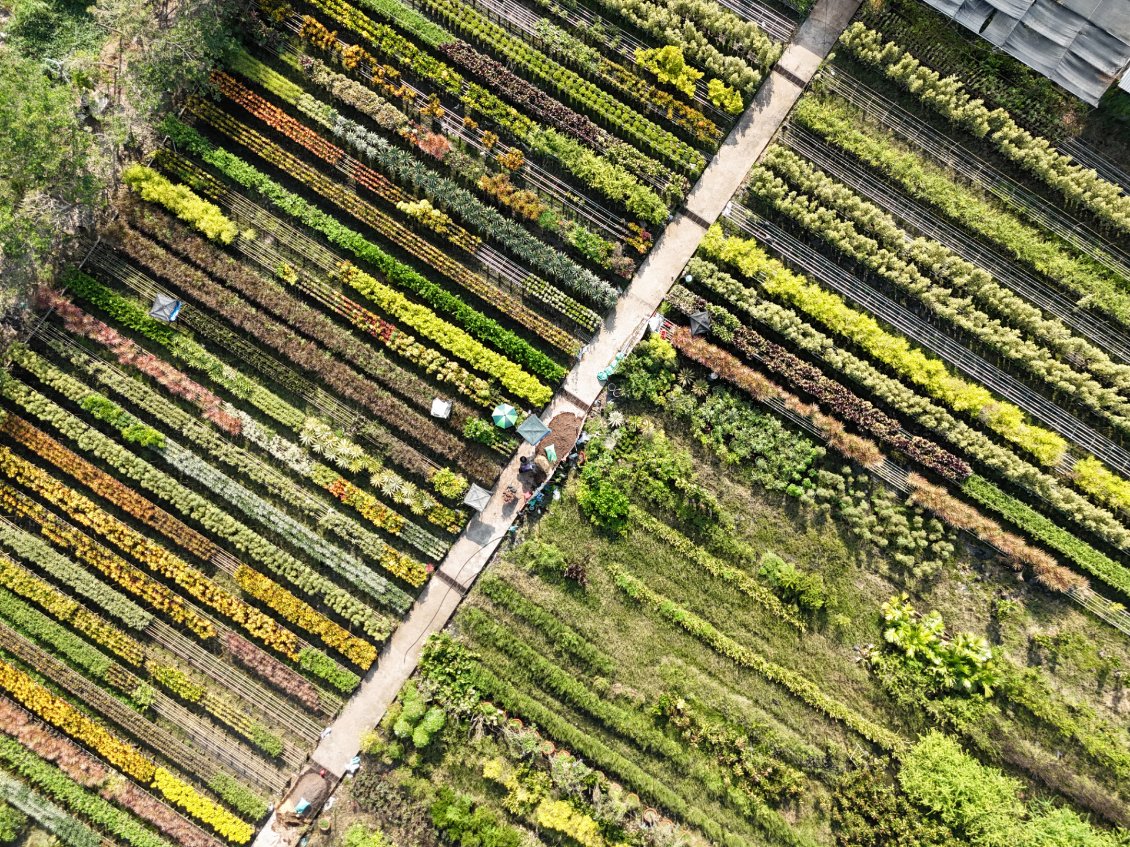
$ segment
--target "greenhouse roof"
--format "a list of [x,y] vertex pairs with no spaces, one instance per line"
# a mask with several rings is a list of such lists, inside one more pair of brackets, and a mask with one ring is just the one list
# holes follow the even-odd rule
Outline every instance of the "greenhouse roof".
[[[1104,92],[1130,67],[1130,2],[1126,0],[924,0],[927,4],[960,23],[1092,105],[1097,105]],[[1123,80],[1122,87],[1127,88],[1130,84]]]

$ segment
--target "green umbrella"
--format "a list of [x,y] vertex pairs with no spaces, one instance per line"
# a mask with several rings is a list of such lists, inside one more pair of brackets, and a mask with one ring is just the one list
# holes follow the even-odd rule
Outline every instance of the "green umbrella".
[[504,403],[496,406],[492,413],[492,419],[496,426],[505,429],[513,426],[517,423],[518,412],[513,406]]

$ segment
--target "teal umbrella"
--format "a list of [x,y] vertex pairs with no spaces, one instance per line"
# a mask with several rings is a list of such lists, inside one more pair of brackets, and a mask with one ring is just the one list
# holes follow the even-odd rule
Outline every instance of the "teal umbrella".
[[514,407],[508,404],[502,403],[495,407],[492,413],[492,419],[496,426],[505,429],[513,426],[517,423],[518,412]]

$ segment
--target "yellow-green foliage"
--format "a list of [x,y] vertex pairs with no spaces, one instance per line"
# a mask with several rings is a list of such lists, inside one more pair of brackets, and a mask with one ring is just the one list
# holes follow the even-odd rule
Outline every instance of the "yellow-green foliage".
[[1089,456],[1075,463],[1072,476],[1079,487],[1110,507],[1130,516],[1130,482],[1109,471],[1094,457]]
[[123,178],[127,185],[143,199],[163,206],[183,221],[197,228],[209,238],[228,244],[232,243],[239,233],[237,225],[224,215],[217,206],[201,198],[184,185],[176,185],[152,169],[141,165],[133,165],[123,170]]
[[704,74],[688,65],[685,60],[682,48],[668,43],[665,47],[651,49],[637,48],[635,52],[636,62],[644,69],[654,74],[660,83],[674,87],[688,97],[693,97],[695,90],[695,84]]

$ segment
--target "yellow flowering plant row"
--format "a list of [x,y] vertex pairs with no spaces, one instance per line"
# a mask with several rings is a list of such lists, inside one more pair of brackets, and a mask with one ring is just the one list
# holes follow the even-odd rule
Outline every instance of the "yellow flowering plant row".
[[0,554],[0,583],[10,591],[37,605],[53,618],[66,623],[96,644],[103,647],[133,666],[140,666],[145,656],[144,646],[51,585],[28,571],[5,555]]
[[0,509],[18,518],[28,518],[38,524],[42,535],[58,547],[72,554],[79,560],[88,564],[174,622],[187,628],[202,641],[208,641],[217,635],[212,623],[184,603],[182,599],[165,586],[157,582],[105,547],[69,525],[22,493],[6,484],[0,483]]
[[154,572],[175,583],[197,600],[237,623],[254,637],[291,659],[297,658],[298,638],[268,616],[218,586],[208,577],[177,556],[143,536],[99,507],[92,501],[4,447],[0,447],[0,471],[49,502],[65,510],[72,520],[87,527]]
[[243,592],[263,602],[287,620],[318,636],[330,647],[361,668],[367,670],[376,659],[377,651],[372,644],[350,635],[346,630],[330,620],[289,591],[253,569],[241,564],[234,573],[235,582]]
[[179,807],[192,817],[208,825],[221,836],[233,844],[246,844],[254,834],[254,828],[203,795],[190,785],[163,768],[159,767],[135,748],[15,667],[0,660],[0,687],[31,712],[88,748],[143,786],[153,787],[171,803]]

